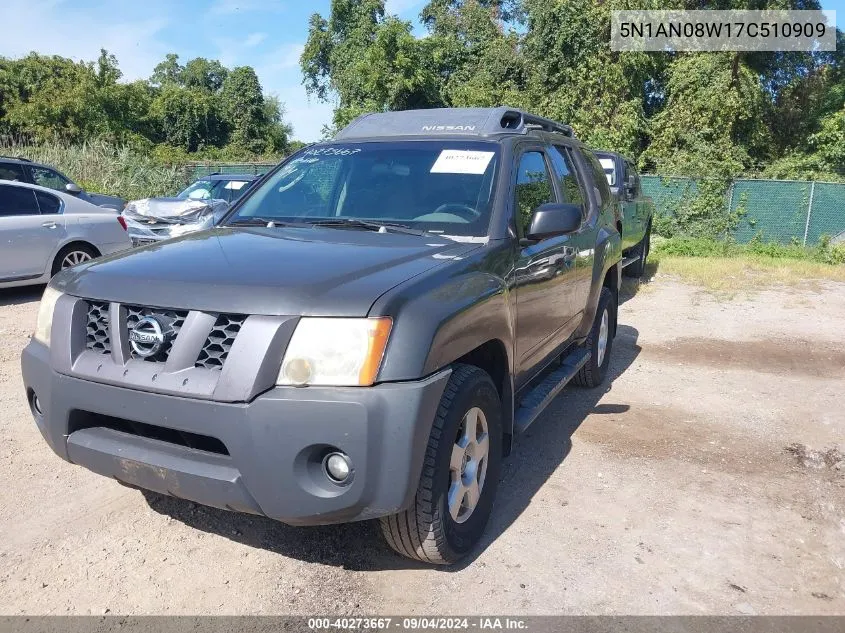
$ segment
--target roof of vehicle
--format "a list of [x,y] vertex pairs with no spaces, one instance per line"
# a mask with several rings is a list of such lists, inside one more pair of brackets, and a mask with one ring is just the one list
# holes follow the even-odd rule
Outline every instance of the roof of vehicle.
[[116,211],[107,207],[101,207],[72,195],[49,188],[29,183],[18,181],[13,181],[0,179],[0,185],[9,185],[32,189],[38,191],[55,196],[59,197],[72,212],[87,212],[95,210],[99,210],[99,212],[109,212],[113,213]]
[[0,155],[0,162],[11,163],[34,166],[50,168],[55,170],[56,168],[51,166],[47,164],[36,162],[21,156],[14,157],[10,156]]
[[502,106],[495,108],[445,108],[364,114],[355,119],[335,136],[333,140],[371,139],[390,137],[441,137],[445,136],[498,137],[509,135],[525,135],[537,131],[563,135],[574,139],[572,128],[565,124],[531,114],[520,109]]
[[260,178],[263,174],[235,174],[213,173],[197,178],[198,181],[205,180],[209,180],[213,181],[220,180],[238,180],[251,181]]

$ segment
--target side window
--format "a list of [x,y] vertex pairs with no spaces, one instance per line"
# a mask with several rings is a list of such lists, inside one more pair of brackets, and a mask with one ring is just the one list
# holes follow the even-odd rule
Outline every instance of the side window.
[[530,224],[533,211],[543,203],[554,201],[553,189],[544,158],[543,154],[538,151],[530,151],[521,156],[518,168],[515,191],[515,211],[517,215],[517,223],[522,235],[526,234]]
[[0,217],[15,216],[39,215],[39,210],[33,190],[29,188],[7,185],[0,185]]
[[592,178],[594,182],[594,186],[598,194],[599,202],[602,206],[606,205],[611,199],[611,195],[605,171],[602,165],[593,153],[585,150],[582,154],[588,164],[592,169]]
[[578,181],[577,175],[573,163],[573,158],[566,148],[554,146],[551,153],[552,161],[560,187],[562,198],[561,202],[579,205],[582,209],[582,215],[586,213],[585,196],[583,191]]
[[53,170],[40,167],[31,167],[32,178],[35,184],[45,187],[60,191],[64,190],[65,185],[71,182]]
[[58,197],[39,191],[35,191],[35,195],[42,215],[53,214],[57,214],[60,212],[61,202]]
[[26,180],[23,169],[20,164],[10,163],[6,163],[4,164],[0,164],[0,180],[4,180],[25,182]]

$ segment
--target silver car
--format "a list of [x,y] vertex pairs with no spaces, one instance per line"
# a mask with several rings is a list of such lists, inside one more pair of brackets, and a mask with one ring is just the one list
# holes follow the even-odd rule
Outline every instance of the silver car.
[[131,241],[126,231],[124,220],[112,209],[100,207],[70,195],[39,186],[18,182],[0,180],[0,288],[46,283],[58,271],[102,255],[114,253],[131,247]]

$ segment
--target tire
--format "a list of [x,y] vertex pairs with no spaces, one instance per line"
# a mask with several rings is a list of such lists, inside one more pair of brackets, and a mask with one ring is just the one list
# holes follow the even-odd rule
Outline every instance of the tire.
[[650,237],[651,227],[649,226],[644,237],[639,244],[634,248],[634,253],[638,259],[634,262],[622,270],[625,276],[636,278],[642,278],[645,273],[646,264],[650,248]]
[[[403,556],[428,563],[444,565],[455,563],[465,556],[480,540],[492,510],[500,473],[502,454],[502,407],[500,398],[491,378],[486,372],[474,366],[457,364],[443,393],[426,449],[422,473],[414,500],[408,510],[380,519],[381,530],[389,546]],[[473,414],[477,415],[476,430],[486,424],[487,446],[485,459],[480,458],[481,443],[477,443],[467,450],[461,451],[467,440],[465,420]],[[476,504],[470,509],[472,484],[465,486],[473,480],[480,484]],[[449,506],[450,491],[455,502]]]
[[[574,379],[574,384],[584,387],[593,388],[602,384],[605,379],[610,360],[612,345],[616,327],[616,300],[614,295],[608,287],[603,287],[600,294],[595,320],[584,345],[591,353],[591,357],[576,375]],[[604,336],[604,352],[600,351],[600,344]],[[604,334],[601,333],[604,326]]]
[[53,263],[51,271],[51,276],[55,276],[60,271],[66,268],[88,261],[99,256],[99,254],[95,248],[87,244],[76,243],[65,246],[57,255]]

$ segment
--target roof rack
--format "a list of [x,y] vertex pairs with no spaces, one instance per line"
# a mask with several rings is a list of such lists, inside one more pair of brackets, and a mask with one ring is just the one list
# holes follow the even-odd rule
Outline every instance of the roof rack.
[[538,130],[574,138],[574,133],[570,126],[514,108],[499,107],[495,108],[446,108],[365,114],[355,119],[335,136],[335,140],[404,136],[456,135],[482,137],[504,134],[527,134],[531,131]]
[[26,158],[22,156],[14,156],[0,155],[0,158],[7,159],[15,160],[19,160],[23,162],[32,162],[31,159]]
[[517,113],[521,115],[523,124],[529,128],[541,129],[547,132],[554,133],[558,133],[568,137],[574,138],[574,132],[571,126],[557,122],[553,120],[528,113],[517,111]]

